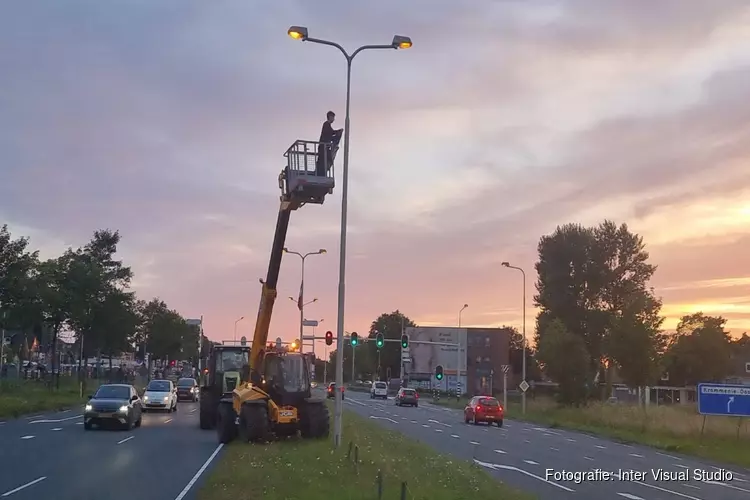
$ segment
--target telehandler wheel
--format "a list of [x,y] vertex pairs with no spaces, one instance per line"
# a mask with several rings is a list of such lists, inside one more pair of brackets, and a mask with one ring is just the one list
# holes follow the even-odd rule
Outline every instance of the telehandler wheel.
[[217,429],[218,439],[220,443],[226,444],[230,442],[235,438],[237,431],[237,427],[235,422],[236,416],[231,404],[227,403],[220,403],[218,410],[218,417],[216,427]]
[[217,408],[215,406],[211,406],[210,401],[207,397],[206,400],[201,400],[199,408],[199,423],[200,429],[207,430],[213,428],[216,422],[216,413]]
[[241,438],[243,442],[260,442],[268,440],[270,436],[269,427],[268,409],[265,404],[254,403],[250,404],[244,404],[241,409],[239,430]]
[[300,429],[303,438],[321,438],[329,436],[330,424],[330,417],[328,407],[322,402],[306,403],[304,411],[301,416]]

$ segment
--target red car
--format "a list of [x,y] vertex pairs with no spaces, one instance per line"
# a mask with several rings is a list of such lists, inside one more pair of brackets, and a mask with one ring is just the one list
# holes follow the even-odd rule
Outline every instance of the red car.
[[[327,398],[335,398],[336,386],[336,382],[332,382],[328,385],[327,390]],[[342,399],[346,399],[344,394],[345,390],[341,390],[342,397],[341,395]]]
[[469,402],[464,411],[464,417],[465,423],[472,422],[475,426],[480,422],[485,422],[491,425],[495,423],[498,427],[502,427],[504,416],[504,410],[501,404],[494,397],[482,396],[475,396]]

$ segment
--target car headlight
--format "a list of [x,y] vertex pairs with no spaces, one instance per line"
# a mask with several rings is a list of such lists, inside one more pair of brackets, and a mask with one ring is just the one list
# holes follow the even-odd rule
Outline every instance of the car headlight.
[[163,398],[164,402],[166,402],[170,399],[168,398],[170,397],[166,396]]
[[129,408],[128,407],[127,405],[124,405],[120,407],[119,410],[121,413],[127,413]]
[[149,397],[144,395],[143,400],[146,401],[150,398]]
[[93,408],[91,404],[86,404],[85,407],[85,411],[91,411]]

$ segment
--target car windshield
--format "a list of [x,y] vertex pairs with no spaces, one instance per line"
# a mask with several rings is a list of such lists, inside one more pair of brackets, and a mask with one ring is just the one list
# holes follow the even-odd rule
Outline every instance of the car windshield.
[[216,363],[217,361],[216,371],[222,372],[239,371],[243,368],[243,366],[248,364],[249,355],[247,350],[236,350],[224,349],[217,358]]
[[492,399],[486,398],[484,399],[480,399],[478,403],[481,405],[491,407],[495,407],[499,406],[499,402],[495,399]]
[[129,399],[130,391],[128,387],[124,386],[104,385],[99,388],[96,393],[94,397],[96,399],[116,399],[125,400]]
[[169,381],[163,380],[156,380],[158,381],[153,381],[149,383],[146,389],[147,391],[156,392],[170,392],[170,385]]
[[380,389],[386,389],[387,387],[387,386],[385,382],[376,382],[375,384],[375,388]]
[[185,378],[178,380],[177,385],[179,387],[191,387],[195,385],[195,380],[191,378]]

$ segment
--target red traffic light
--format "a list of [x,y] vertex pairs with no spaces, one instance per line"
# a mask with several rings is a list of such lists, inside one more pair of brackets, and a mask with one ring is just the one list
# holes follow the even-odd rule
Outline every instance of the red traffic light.
[[171,362],[171,366],[175,366],[175,362],[173,359]]
[[325,335],[325,342],[328,346],[332,345],[333,341],[333,334],[331,331],[327,331]]

